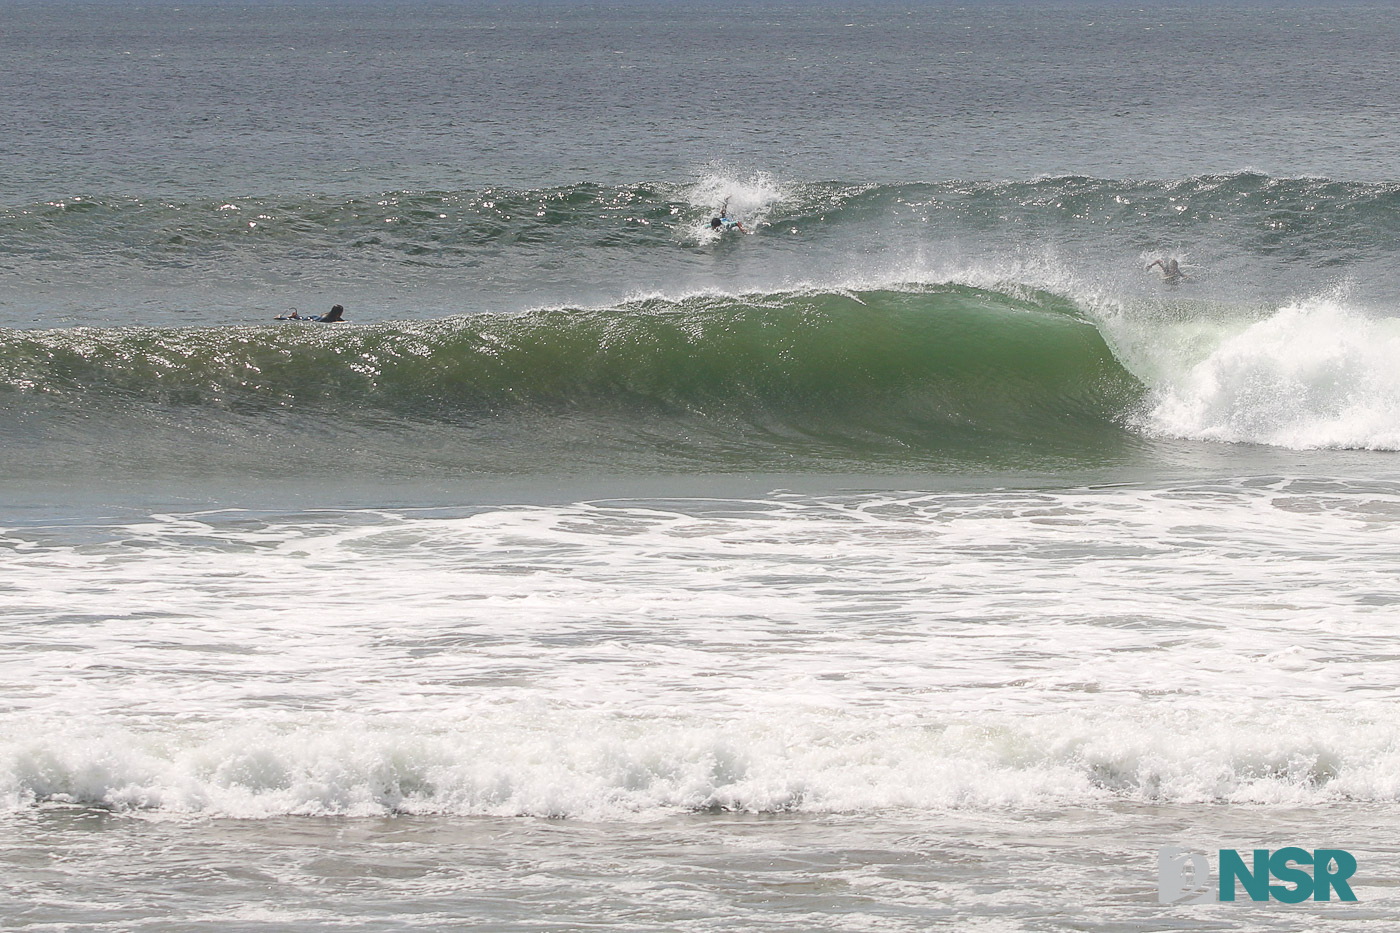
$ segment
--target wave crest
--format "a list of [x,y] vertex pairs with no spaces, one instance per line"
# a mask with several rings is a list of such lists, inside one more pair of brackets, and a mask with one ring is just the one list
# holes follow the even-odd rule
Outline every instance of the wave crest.
[[1141,389],[1071,303],[1048,293],[950,285],[861,292],[802,292],[641,300],[606,309],[547,309],[521,314],[474,315],[439,321],[338,327],[316,325],[7,332],[0,337],[0,392],[12,409],[106,411],[142,418],[186,411],[266,420],[270,416],[325,423],[451,426],[456,431],[548,432],[547,424],[584,421],[601,446],[713,451],[757,446],[789,456],[831,445],[857,457],[1006,444],[1097,442],[1124,434],[1120,423]]
[[1165,380],[1145,418],[1145,426],[1158,433],[1195,439],[1264,444],[1295,449],[1326,448],[1400,450],[1400,375],[1394,363],[1400,356],[1400,320],[1375,318],[1332,298],[1320,298],[1287,306],[1220,339],[1199,362]]
[[836,716],[696,723],[572,714],[483,717],[456,724],[409,721],[243,726],[218,737],[186,733],[156,737],[119,730],[97,735],[45,729],[48,738],[0,743],[0,808],[14,810],[45,803],[211,817],[260,818],[290,815],[373,817],[393,813],[612,819],[656,818],[684,811],[797,812],[819,813],[966,808],[1003,811],[1052,805],[1097,806],[1123,801],[1313,806],[1344,800],[1389,802],[1395,798],[1393,726],[1361,721],[1326,741],[1263,721],[1236,719],[1195,730],[1173,715],[1048,716],[1040,720],[902,723]]

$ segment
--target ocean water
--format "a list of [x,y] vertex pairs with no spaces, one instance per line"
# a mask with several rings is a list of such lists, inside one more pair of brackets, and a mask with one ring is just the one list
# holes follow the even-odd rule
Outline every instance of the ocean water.
[[[1400,27],[1388,5],[1281,3],[624,3],[0,2],[0,929],[43,931],[735,930],[1161,931],[1395,929],[1400,911],[1400,162],[1394,154]],[[1342,848],[1356,857],[1355,902],[1160,903],[1158,849]],[[276,321],[339,304],[349,324]],[[711,232],[724,209],[751,234]]]

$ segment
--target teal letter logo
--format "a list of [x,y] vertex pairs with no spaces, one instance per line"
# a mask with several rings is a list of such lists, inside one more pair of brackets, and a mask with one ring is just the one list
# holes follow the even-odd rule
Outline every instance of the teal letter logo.
[[1268,901],[1268,850],[1256,849],[1253,853],[1253,872],[1246,868],[1243,861],[1235,850],[1219,850],[1220,868],[1219,901],[1235,901],[1235,883],[1238,879],[1244,886],[1252,901]]
[[1269,893],[1278,900],[1287,903],[1298,903],[1310,897],[1313,892],[1313,878],[1308,872],[1298,868],[1289,867],[1289,862],[1295,862],[1301,865],[1310,865],[1314,862],[1311,853],[1297,847],[1288,847],[1274,852],[1269,861],[1270,872],[1277,879],[1295,885],[1291,889],[1283,885],[1269,885]]
[[1346,851],[1338,849],[1317,849],[1314,854],[1314,901],[1330,901],[1330,889],[1335,888],[1339,899],[1345,901],[1353,901],[1357,900],[1346,880],[1352,876],[1357,869],[1356,859]]
[[[1357,869],[1356,859],[1346,851],[1338,849],[1320,849],[1312,852],[1296,847],[1286,847],[1271,853],[1266,849],[1255,849],[1252,853],[1252,866],[1247,866],[1236,850],[1219,849],[1219,901],[1235,901],[1237,881],[1252,901],[1261,902],[1271,898],[1286,903],[1299,903],[1311,897],[1315,901],[1330,900],[1333,889],[1341,900],[1355,901],[1356,897],[1347,882]],[[1270,884],[1270,877],[1282,883]],[[1302,866],[1312,866],[1312,873]]]

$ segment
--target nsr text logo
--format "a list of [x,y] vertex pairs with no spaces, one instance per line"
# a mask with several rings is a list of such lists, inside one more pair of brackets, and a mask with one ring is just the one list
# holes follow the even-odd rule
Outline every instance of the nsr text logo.
[[[1193,904],[1236,899],[1236,883],[1242,886],[1252,901],[1266,901],[1272,898],[1287,903],[1297,903],[1311,898],[1315,901],[1329,901],[1334,890],[1341,901],[1357,901],[1347,881],[1357,871],[1357,862],[1351,854],[1342,849],[1319,849],[1312,852],[1296,847],[1287,847],[1271,853],[1266,849],[1253,849],[1252,870],[1235,849],[1219,849],[1219,891],[1211,891],[1209,863],[1206,856],[1176,848],[1159,849],[1159,902],[1165,904],[1183,901]],[[1298,866],[1313,866],[1313,873]],[[1282,884],[1270,884],[1271,876]]]

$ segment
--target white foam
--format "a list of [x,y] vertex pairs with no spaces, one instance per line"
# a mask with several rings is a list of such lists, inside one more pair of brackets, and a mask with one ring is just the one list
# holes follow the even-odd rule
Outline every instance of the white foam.
[[720,163],[715,163],[684,194],[687,202],[702,213],[689,231],[689,239],[704,242],[716,239],[720,235],[709,228],[710,219],[723,211],[740,221],[751,231],[763,224],[774,206],[786,197],[784,189],[775,176],[763,171],[745,171]]
[[618,818],[654,817],[685,810],[864,812],[888,809],[1017,808],[1132,801],[1306,805],[1343,800],[1391,801],[1400,793],[1396,725],[1364,719],[1319,730],[1278,709],[1259,716],[1217,709],[1211,715],[1183,716],[1166,706],[1107,714],[1056,713],[1020,719],[993,714],[957,721],[825,712],[709,718],[679,714],[664,718],[550,708],[501,710],[455,719],[335,717],[160,733],[59,722],[35,723],[28,739],[0,741],[0,796],[12,809],[43,802],[101,806],[123,811],[249,818],[289,815],[375,816],[390,813]]
[[609,502],[491,509],[472,514],[329,512],[275,519],[249,515],[169,516],[113,528],[14,529],[1,535],[0,587],[7,599],[0,646],[0,805],[94,804],[137,812],[242,816],[403,812],[636,818],[696,808],[859,812],[887,808],[1009,808],[1129,800],[1289,803],[1394,799],[1400,791],[1394,664],[1376,639],[1390,630],[1400,559],[1377,542],[1400,514],[1400,487],[1281,481],[1196,487],[960,494],[778,495],[754,501]]
[[1371,316],[1337,298],[1319,298],[1285,306],[1265,319],[1223,332],[1204,358],[1163,378],[1145,424],[1152,430],[1167,435],[1208,440],[1265,444],[1297,449],[1318,448],[1400,449],[1400,320]]

